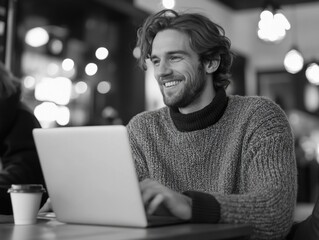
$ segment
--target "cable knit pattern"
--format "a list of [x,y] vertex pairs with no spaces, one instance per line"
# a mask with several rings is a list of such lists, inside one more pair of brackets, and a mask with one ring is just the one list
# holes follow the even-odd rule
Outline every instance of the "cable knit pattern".
[[177,130],[170,116],[169,108],[165,107],[155,111],[139,113],[127,125],[139,179],[151,178],[178,192],[194,190],[212,194],[220,204],[221,210],[220,222],[229,223],[247,223],[253,226],[253,232],[252,239],[284,239],[292,225],[294,208],[296,202],[297,184],[297,175],[292,132],[284,112],[274,103],[270,100],[262,97],[229,96],[228,105],[222,117],[214,124],[203,129],[184,132]]

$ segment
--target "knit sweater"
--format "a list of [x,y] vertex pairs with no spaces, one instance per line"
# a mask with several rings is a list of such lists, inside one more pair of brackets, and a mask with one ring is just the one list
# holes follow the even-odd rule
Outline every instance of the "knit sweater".
[[[140,113],[131,119],[127,126],[133,155],[140,180],[147,178],[153,179],[177,192],[201,192],[210,196],[206,201],[198,201],[204,204],[200,208],[196,202],[197,213],[193,211],[197,219],[201,215],[220,207],[219,223],[243,223],[250,224],[253,228],[252,239],[284,239],[292,226],[297,189],[297,173],[294,152],[293,135],[285,114],[277,105],[267,98],[248,96],[229,96],[228,103],[223,110],[217,108],[219,102],[224,102],[221,98],[212,102],[213,109],[218,114],[210,114],[212,119],[223,113],[208,126],[205,117],[208,113],[207,108],[191,115],[201,116],[197,118],[198,124],[192,124],[193,128],[185,128],[180,122],[184,119],[176,117],[173,110],[166,107],[157,110]],[[185,116],[184,121],[189,121],[189,117]],[[200,124],[203,118],[205,123]],[[202,116],[203,110],[207,112]],[[211,214],[215,215],[216,211]]]

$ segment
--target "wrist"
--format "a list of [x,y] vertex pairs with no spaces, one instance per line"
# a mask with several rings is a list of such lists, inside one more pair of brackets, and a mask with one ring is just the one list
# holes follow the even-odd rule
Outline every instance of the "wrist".
[[191,208],[190,221],[196,223],[215,223],[219,221],[220,217],[220,205],[219,203],[214,196],[211,195],[206,193],[194,191],[187,191],[183,193],[185,195],[191,199],[191,201],[189,201]]
[[192,200],[193,202],[192,198],[191,198],[188,196],[184,194],[183,193],[185,200],[186,198],[187,205],[188,207],[186,211],[185,212],[185,216],[184,220],[191,220],[192,218]]

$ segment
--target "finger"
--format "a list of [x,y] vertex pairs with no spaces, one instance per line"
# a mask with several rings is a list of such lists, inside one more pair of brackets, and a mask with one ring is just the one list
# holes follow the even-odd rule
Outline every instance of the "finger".
[[151,215],[152,214],[156,211],[159,206],[164,200],[164,196],[160,194],[157,194],[151,201],[148,206],[147,211],[147,213]]
[[150,179],[144,179],[140,184],[140,188],[144,205],[148,205],[151,200],[158,194],[162,192],[160,185],[157,182]]
[[156,183],[156,182],[150,179],[145,179],[141,181],[140,184],[140,188],[142,192],[146,189],[150,188],[150,187],[155,185]]
[[143,202],[145,206],[149,205],[149,203],[150,203],[152,199],[154,199],[156,195],[160,193],[160,192],[157,191],[157,189],[151,186],[146,187],[148,188],[145,187],[142,191],[142,196]]

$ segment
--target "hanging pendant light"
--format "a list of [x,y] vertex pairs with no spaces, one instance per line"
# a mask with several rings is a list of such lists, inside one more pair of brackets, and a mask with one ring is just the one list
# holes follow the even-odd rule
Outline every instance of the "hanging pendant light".
[[279,6],[279,5],[271,1],[266,1],[265,6],[260,14],[260,19],[258,23],[258,29],[257,34],[259,38],[260,39],[266,42],[275,43],[277,43],[284,39],[286,35],[286,30],[287,32],[290,28],[290,24],[288,20]]
[[294,20],[295,30],[291,33],[293,33],[292,39],[293,39],[294,44],[292,48],[286,53],[284,60],[284,66],[287,72],[294,74],[295,74],[302,70],[303,68],[304,63],[304,59],[302,55],[297,46],[297,20],[296,7],[295,9],[295,22]]
[[312,84],[317,85],[319,85],[319,66],[317,62],[318,61],[312,61],[307,67],[305,72],[307,80]]
[[284,61],[284,66],[287,72],[288,71],[290,73],[295,74],[299,72],[303,67],[304,61],[304,59],[302,55],[297,47],[293,47],[285,56]]

